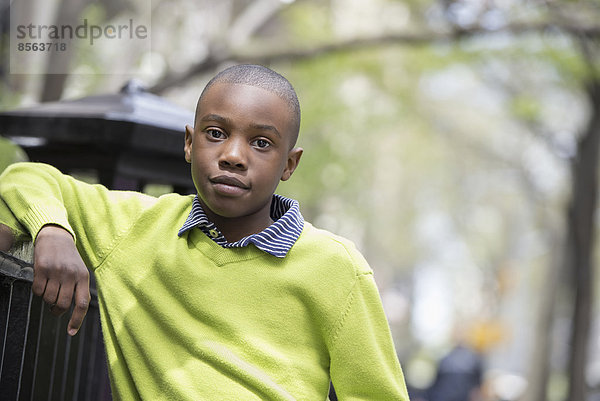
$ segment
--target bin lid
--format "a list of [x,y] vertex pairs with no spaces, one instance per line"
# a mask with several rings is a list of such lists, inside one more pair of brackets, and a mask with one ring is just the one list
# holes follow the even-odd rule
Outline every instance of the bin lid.
[[23,148],[31,160],[49,163],[67,173],[77,170],[96,170],[104,184],[111,187],[115,177],[127,177],[138,181],[163,183],[193,189],[188,165],[185,161],[183,152],[186,124],[193,125],[194,113],[156,95],[147,92],[138,81],[129,81],[118,93],[88,96],[78,99],[43,103],[38,105],[0,112],[0,135],[8,138]]
[[159,96],[146,92],[143,86],[137,81],[130,81],[122,87],[119,93],[88,96],[79,99],[50,102],[13,110],[0,112],[0,135],[10,138],[18,144],[26,148],[32,146],[43,146],[47,143],[56,141],[69,143],[116,145],[130,149],[147,149],[163,153],[181,154],[183,143],[185,124],[193,124],[194,115],[192,111],[183,108]]

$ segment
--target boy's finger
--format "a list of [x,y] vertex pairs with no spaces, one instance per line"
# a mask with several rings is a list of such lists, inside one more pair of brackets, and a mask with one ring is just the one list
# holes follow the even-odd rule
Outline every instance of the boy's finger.
[[75,303],[72,315],[68,325],[68,335],[74,336],[78,331],[88,310],[90,300],[89,285],[88,281],[80,281],[75,289]]
[[57,301],[60,285],[57,280],[48,280],[46,284],[46,287],[43,293],[43,301],[50,305],[54,305]]
[[73,297],[73,293],[74,287],[71,285],[63,283],[60,287],[58,295],[55,303],[50,310],[54,315],[59,316],[66,312],[70,308]]
[[32,292],[37,296],[42,296],[46,287],[48,281],[46,277],[38,274],[35,274],[35,270],[34,272],[34,280],[32,286]]

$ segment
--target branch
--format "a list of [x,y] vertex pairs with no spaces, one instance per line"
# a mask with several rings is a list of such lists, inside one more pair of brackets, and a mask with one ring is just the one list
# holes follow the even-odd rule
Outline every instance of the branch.
[[159,94],[172,87],[179,86],[198,75],[211,71],[223,63],[247,63],[267,65],[283,61],[293,61],[313,59],[326,54],[340,53],[390,45],[423,45],[432,43],[453,41],[480,35],[504,33],[519,35],[530,33],[556,33],[560,32],[581,35],[582,33],[591,38],[600,38],[600,26],[594,25],[586,26],[551,23],[547,22],[535,24],[517,23],[493,30],[478,26],[467,28],[460,28],[443,32],[427,31],[419,33],[396,33],[373,37],[355,39],[324,45],[309,49],[298,49],[252,55],[227,51],[213,52],[206,59],[192,66],[182,74],[177,75],[171,74],[166,76],[159,82],[149,89],[150,92]]
[[232,46],[240,47],[246,43],[254,33],[264,25],[267,21],[285,7],[284,2],[280,0],[261,0],[250,3],[236,19],[234,23],[229,30],[228,43]]

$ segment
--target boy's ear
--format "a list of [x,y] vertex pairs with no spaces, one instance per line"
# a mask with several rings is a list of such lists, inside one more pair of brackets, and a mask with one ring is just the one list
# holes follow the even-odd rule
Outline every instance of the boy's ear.
[[303,153],[303,149],[299,147],[296,147],[290,150],[288,154],[287,163],[282,175],[281,180],[286,182],[291,176],[297,167],[299,163],[301,157]]
[[191,163],[191,151],[192,143],[193,129],[190,125],[186,125],[185,128],[185,137],[184,150],[185,160],[189,163]]

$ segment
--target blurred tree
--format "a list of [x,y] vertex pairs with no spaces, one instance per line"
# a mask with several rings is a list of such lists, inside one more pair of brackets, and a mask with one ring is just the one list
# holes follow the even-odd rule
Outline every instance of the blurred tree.
[[[111,20],[116,16],[125,11],[130,11],[134,8],[128,1],[104,0],[100,2],[96,2],[89,0],[62,0],[57,4],[57,8],[55,25],[60,26],[69,24],[75,27],[90,7],[94,7],[101,8],[94,13],[95,18],[90,23],[99,24]],[[78,56],[76,52],[61,53],[59,52],[50,52],[46,67],[40,99],[43,102],[55,101],[61,99],[69,73],[56,73],[56,71],[71,71],[70,65],[73,61],[74,56]],[[86,17],[91,18],[88,14]]]
[[599,153],[600,141],[600,71],[593,71],[586,80],[586,89],[589,98],[591,111],[588,125],[578,141],[578,151],[573,161],[572,196],[568,211],[569,235],[567,268],[572,270],[572,290],[574,297],[574,305],[571,341],[571,351],[569,368],[570,376],[569,400],[586,400],[588,388],[586,381],[586,371],[589,352],[590,330],[592,321],[593,291],[595,280],[593,256],[595,247],[595,226],[597,205]]
[[7,77],[9,73],[8,57],[9,49],[9,37],[8,37],[10,26],[10,17],[9,8],[10,4],[9,0],[0,0],[0,83],[3,84],[8,81]]
[[[64,73],[57,74],[55,71],[68,71],[73,58],[74,53],[70,52],[66,53],[50,52],[47,62],[42,91],[40,98],[41,102],[47,102],[61,99],[68,74]],[[89,4],[89,0],[61,0],[56,7],[60,11],[56,13],[55,25],[60,26],[69,24],[74,25],[73,22],[78,20],[84,9]]]

